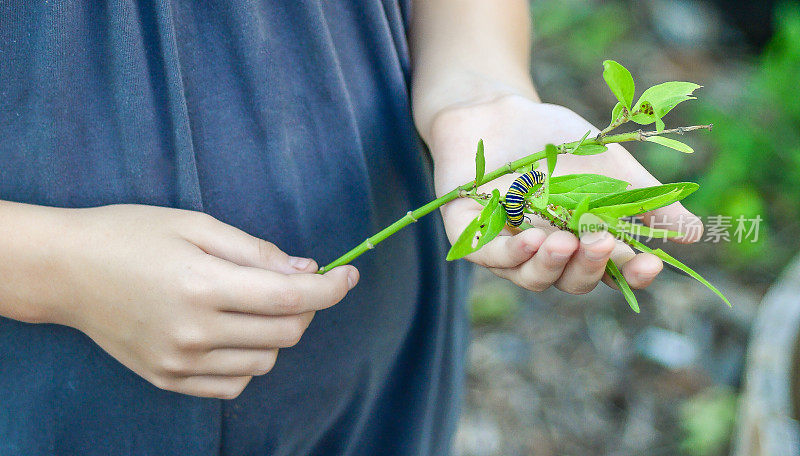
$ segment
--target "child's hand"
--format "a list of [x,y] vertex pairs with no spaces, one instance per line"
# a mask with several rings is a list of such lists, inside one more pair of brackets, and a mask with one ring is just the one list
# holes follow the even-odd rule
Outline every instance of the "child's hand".
[[318,267],[312,260],[290,257],[272,244],[258,239],[202,213],[147,206],[120,205],[66,211],[65,248],[52,254],[62,258],[54,260],[50,302],[62,302],[57,323],[69,325],[81,330],[122,363],[158,387],[191,395],[224,398],[236,398],[253,376],[264,374],[272,369],[279,349],[297,344],[317,310],[324,309],[338,303],[359,280],[358,270],[351,266],[342,266],[322,275],[314,274]]
[[[492,100],[451,108],[439,114],[432,124],[428,140],[435,160],[435,178],[437,193],[441,195],[474,178],[474,150],[479,137],[484,139],[487,172],[521,157],[543,149],[547,143],[559,144],[580,139],[589,129],[595,135],[599,131],[575,113],[563,107],[535,102],[521,96],[507,95]],[[635,255],[627,245],[617,242],[607,233],[584,235],[581,241],[569,232],[559,231],[535,217],[530,217],[541,229],[530,229],[516,235],[506,232],[466,258],[527,289],[541,291],[553,285],[566,292],[579,294],[591,291],[604,276],[605,265],[609,258],[622,265],[622,271],[632,288],[647,287],[662,269],[662,261],[653,255],[644,253]],[[660,183],[618,144],[611,144],[607,152],[593,156],[559,156],[555,174],[596,173],[628,181],[636,188]],[[444,205],[442,212],[448,236],[453,243],[465,227],[481,211],[481,206],[472,200],[463,198]],[[678,202],[645,215],[644,222],[659,221],[659,227],[679,231],[680,219],[687,227],[700,222]],[[503,193],[518,175],[510,175],[487,184],[484,189],[500,188]],[[695,242],[701,233],[696,230],[693,237],[680,242]]]

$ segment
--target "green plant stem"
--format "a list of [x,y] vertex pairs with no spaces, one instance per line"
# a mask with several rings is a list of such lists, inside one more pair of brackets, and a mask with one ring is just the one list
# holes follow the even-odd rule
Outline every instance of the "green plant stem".
[[[625,114],[616,119],[598,134],[599,138],[611,131],[625,123],[628,122],[630,116],[627,114]],[[628,113],[627,112],[627,108],[623,108],[624,112]]]
[[[543,150],[508,163],[506,165],[484,175],[480,183],[471,181],[456,188],[444,195],[407,214],[379,232],[369,237],[361,243],[332,262],[319,269],[318,273],[322,274],[338,266],[347,264],[366,252],[372,249],[387,238],[426,215],[457,198],[467,196],[467,192],[478,186],[489,182],[547,157]],[[697,126],[681,127],[660,132],[645,132],[641,130],[613,135],[601,135],[593,139],[585,139],[582,145],[601,145],[633,141],[644,141],[646,137],[668,133],[674,133],[683,134],[684,132],[701,129],[711,129],[711,125],[701,125]],[[559,154],[568,153],[581,142],[579,141],[561,144],[558,148]]]

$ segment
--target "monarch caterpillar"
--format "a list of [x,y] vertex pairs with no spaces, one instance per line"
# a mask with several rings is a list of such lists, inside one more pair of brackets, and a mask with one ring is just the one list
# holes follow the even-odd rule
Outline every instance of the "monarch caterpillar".
[[525,205],[525,196],[535,184],[543,184],[545,179],[545,174],[539,171],[533,170],[519,176],[512,184],[505,196],[505,201],[504,205],[507,215],[508,224],[515,227],[521,225],[523,218],[523,213]]

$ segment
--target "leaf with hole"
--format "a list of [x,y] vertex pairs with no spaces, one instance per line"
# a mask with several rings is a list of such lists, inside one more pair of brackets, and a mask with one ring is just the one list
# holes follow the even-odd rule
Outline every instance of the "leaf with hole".
[[500,202],[500,195],[499,191],[495,189],[492,193],[492,197],[484,207],[481,212],[465,229],[453,245],[447,255],[446,259],[450,261],[462,258],[478,250],[484,245],[493,239],[501,232],[505,225],[507,216],[504,208]]
[[649,88],[643,93],[632,110],[633,113],[638,113],[629,118],[634,122],[645,125],[655,122],[657,118],[662,118],[676,106],[684,101],[695,99],[695,97],[691,96],[693,92],[702,86],[688,82],[679,82],[675,81],[659,84]]

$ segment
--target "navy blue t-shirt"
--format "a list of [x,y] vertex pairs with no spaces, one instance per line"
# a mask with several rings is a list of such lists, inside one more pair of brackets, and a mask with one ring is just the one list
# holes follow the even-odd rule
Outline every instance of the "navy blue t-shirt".
[[[325,264],[433,196],[429,160],[412,125],[409,97],[409,59],[406,33],[407,3],[391,0],[8,0],[0,2],[0,199],[61,207],[85,207],[119,203],[137,203],[199,210],[274,243],[291,255],[310,256]],[[227,401],[194,397],[157,389],[115,360],[79,331],[65,326],[23,323],[0,317],[0,455],[375,455],[447,455],[459,408],[466,336],[461,267],[444,263],[447,246],[439,215],[432,215],[404,230],[354,262],[363,274],[361,282],[342,303],[317,314],[299,345],[281,351],[272,373],[254,378],[238,399]]]

